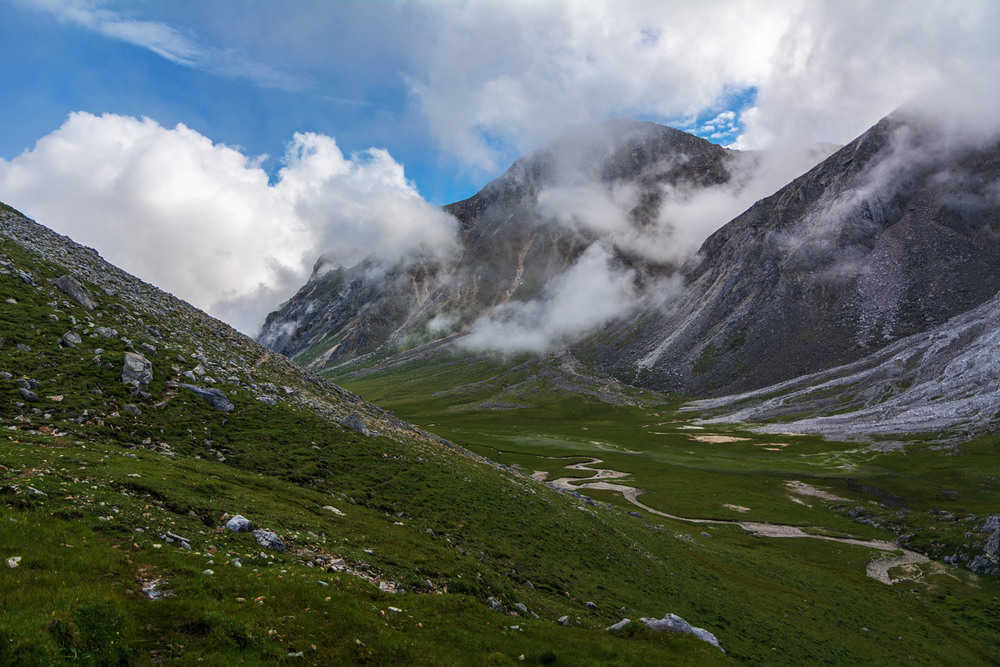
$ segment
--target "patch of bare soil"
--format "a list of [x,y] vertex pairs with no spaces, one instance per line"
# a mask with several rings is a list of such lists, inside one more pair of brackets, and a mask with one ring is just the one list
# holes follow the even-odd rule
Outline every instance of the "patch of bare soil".
[[793,493],[800,495],[816,497],[825,500],[834,501],[847,502],[848,500],[803,482],[796,480],[790,480],[785,482],[786,487]]
[[688,437],[699,442],[711,444],[718,444],[739,442],[749,440],[749,438],[733,436],[715,435],[689,435]]

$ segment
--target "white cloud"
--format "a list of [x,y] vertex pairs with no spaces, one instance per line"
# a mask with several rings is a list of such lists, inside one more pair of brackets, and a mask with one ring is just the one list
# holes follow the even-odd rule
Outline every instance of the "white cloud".
[[610,251],[598,242],[586,249],[571,267],[551,280],[547,285],[541,298],[526,302],[507,302],[476,322],[462,344],[469,349],[498,351],[505,354],[524,352],[542,352],[557,344],[567,341],[599,326],[613,318],[623,316],[634,307],[637,297],[634,289],[632,272],[615,268]]
[[104,3],[94,0],[32,0],[28,6],[50,12],[63,21],[148,50],[176,64],[235,78],[249,80],[266,88],[289,90],[302,90],[310,86],[310,82],[302,76],[282,71],[255,59],[243,50],[235,48],[222,48],[201,43],[197,38],[163,22],[131,19],[116,11],[103,8]]
[[[547,142],[563,125],[618,116],[646,116],[683,125],[742,91],[757,90],[755,107],[739,117],[745,130],[737,145],[742,148],[777,148],[824,143],[846,143],[895,108],[947,81],[961,81],[963,88],[996,91],[994,77],[1000,66],[1000,42],[995,38],[1000,19],[1000,4],[987,0],[946,3],[929,0],[874,0],[678,2],[665,3],[583,0],[539,3],[445,3],[432,7],[437,33],[434,43],[415,55],[410,80],[415,98],[441,148],[467,165],[493,172],[514,155]],[[706,124],[727,129],[737,116],[728,109]]]
[[234,148],[218,144],[181,124],[169,130],[149,119],[75,113],[59,128],[13,161],[0,160],[0,188],[5,200],[50,227],[100,251],[108,260],[224,319],[242,330],[253,334],[267,312],[304,282],[317,256],[324,254],[334,262],[352,264],[370,255],[391,262],[413,254],[444,256],[457,248],[457,221],[422,199],[388,152],[374,149],[346,158],[331,137],[297,133],[289,144],[285,164],[272,184],[260,164],[261,158],[250,158]]

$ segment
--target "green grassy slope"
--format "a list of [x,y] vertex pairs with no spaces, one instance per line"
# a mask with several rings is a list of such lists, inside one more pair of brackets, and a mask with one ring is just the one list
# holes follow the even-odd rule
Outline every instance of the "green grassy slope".
[[[690,535],[703,568],[712,573],[713,583],[700,582],[700,594],[719,589],[748,604],[749,611],[723,596],[715,610],[729,621],[747,613],[739,633],[754,645],[739,656],[769,662],[787,659],[766,655],[765,643],[776,636],[801,646],[798,658],[839,663],[861,658],[892,663],[914,659],[955,664],[986,659],[1000,636],[1000,625],[991,618],[998,591],[996,577],[982,577],[940,561],[949,554],[973,555],[987,535],[976,532],[986,518],[999,509],[1000,447],[994,438],[944,448],[920,442],[882,451],[854,443],[836,443],[809,436],[766,436],[746,431],[699,428],[688,415],[676,412],[678,400],[607,383],[601,400],[594,396],[594,383],[567,373],[565,361],[489,360],[462,355],[383,365],[370,372],[344,374],[339,378],[345,385],[410,420],[490,458],[527,472],[544,471],[549,477],[589,477],[592,473],[565,469],[565,465],[600,457],[599,467],[629,473],[615,482],[645,490],[640,502],[659,511],[690,518],[790,524],[815,534],[866,539],[897,540],[936,558],[935,562],[892,569],[893,578],[913,576],[918,580],[887,586],[864,576],[868,560],[879,557],[862,547],[819,541],[749,537],[739,527],[672,522],[640,510],[643,521],[663,523],[665,531]],[[876,616],[893,650],[877,658],[855,642],[875,630],[867,623]],[[972,651],[961,658],[945,656],[924,643],[930,633]],[[585,489],[587,495],[631,511],[638,510],[617,492]],[[806,484],[836,497],[827,499],[795,492],[790,482]],[[916,639],[922,647],[897,651]],[[913,613],[918,606],[925,615],[920,622]],[[708,544],[721,549],[713,554],[703,550]],[[782,629],[767,628],[778,617]]]
[[[842,543],[758,538],[733,525],[700,527],[640,512],[606,492],[597,503],[555,489],[452,445],[302,371],[184,304],[112,270],[88,253],[40,237],[32,242],[44,257],[0,237],[0,371],[12,374],[0,383],[0,538],[2,560],[21,558],[13,568],[0,563],[0,664],[408,664],[523,664],[654,664],[709,664],[728,661],[772,664],[894,662],[988,664],[997,638],[996,582],[958,569],[924,570],[919,581],[886,586],[864,575],[866,564],[881,552]],[[401,369],[378,380],[391,407],[462,444],[507,464],[557,472],[565,462],[538,455],[598,455],[655,490],[643,497],[650,505],[681,514],[672,504],[670,475],[636,456],[648,418],[668,422],[670,405],[630,390],[614,391],[619,406],[536,386],[537,368],[512,367],[524,390],[498,397],[486,367],[470,368],[461,358],[454,363]],[[690,488],[691,513],[722,512],[709,497],[754,460],[737,447],[719,470],[698,462],[679,422],[657,455],[685,460],[704,489]],[[631,627],[617,636],[602,629],[624,617],[662,616],[670,611],[716,634],[727,654],[690,636],[658,635]],[[155,345],[149,398],[132,396],[119,378],[125,351]],[[862,528],[813,501],[813,507],[781,509],[781,520],[853,532]],[[69,266],[80,273],[100,304],[92,314],[73,304],[49,283]],[[284,552],[262,549],[251,535],[222,531],[224,515],[239,513],[282,536]],[[173,383],[187,371],[232,399],[234,412],[223,413]],[[750,479],[733,485],[734,494],[777,507],[784,492]],[[535,406],[510,410],[469,411],[484,400]],[[346,415],[359,415],[372,434],[366,437],[339,424]],[[18,390],[18,380],[33,380],[40,400],[29,403]],[[59,338],[72,328],[84,338],[78,347],[60,347]],[[114,339],[92,335],[100,324],[119,331]],[[6,220],[1,234],[29,233]],[[891,536],[887,531],[864,525],[868,536]],[[842,447],[825,456],[859,458]],[[821,443],[801,442],[818,458]],[[504,606],[501,614],[490,609],[490,596]]]
[[[11,375],[0,382],[0,554],[14,566],[0,565],[0,664],[276,664],[508,664],[604,664],[711,663],[726,659],[717,649],[692,637],[637,632],[621,637],[604,631],[628,600],[641,604],[641,614],[688,613],[693,623],[705,625],[691,607],[643,597],[637,584],[616,590],[632,562],[646,557],[640,539],[647,531],[612,509],[581,512],[572,499],[473,457],[314,377],[175,299],[118,272],[92,255],[22,221],[6,218],[0,234],[25,237],[44,257],[0,236],[0,371]],[[145,345],[154,370],[148,397],[133,396],[120,379],[125,352]],[[223,531],[225,514],[240,513],[285,540],[284,552],[262,549],[251,535]],[[71,268],[80,274],[100,305],[89,313],[50,284]],[[175,382],[217,387],[236,405],[232,413],[220,412]],[[339,425],[345,415],[359,415],[372,434],[367,437]],[[71,329],[82,336],[82,344],[66,348],[58,340]],[[37,401],[24,399],[18,381],[32,385]],[[650,578],[663,554],[638,569]],[[112,327],[118,335],[107,339],[96,334],[98,326]],[[488,597],[500,600],[504,613],[491,610]],[[619,564],[605,572],[601,561],[607,556]],[[609,549],[596,535],[610,536],[615,546]],[[569,615],[568,628],[554,621]]]

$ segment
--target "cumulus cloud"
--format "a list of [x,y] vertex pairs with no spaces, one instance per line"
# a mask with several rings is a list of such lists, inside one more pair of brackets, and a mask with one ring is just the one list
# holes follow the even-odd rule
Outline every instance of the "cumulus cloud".
[[[1000,64],[1000,45],[995,38],[995,27],[1000,24],[1000,6],[990,0],[944,3],[929,0],[877,1],[804,0],[654,3],[592,0],[584,2],[443,4],[432,9],[439,29],[435,43],[415,56],[409,84],[442,149],[458,157],[462,163],[490,171],[514,154],[541,145],[565,124],[622,115],[649,117],[694,129],[705,136],[727,136],[737,125],[744,129],[736,145],[744,149],[848,142],[890,111],[942,83],[957,80],[984,91],[996,91],[993,75]],[[726,108],[727,99],[754,90],[756,99],[748,110]],[[693,122],[711,109],[719,112],[706,123]]]
[[765,75],[780,37],[790,22],[783,3],[719,2],[605,2],[520,3],[513,6],[496,2],[436,6],[437,33],[434,42],[417,54],[410,86],[442,148],[469,165],[490,170],[511,151],[520,152],[540,145],[566,124],[622,115],[652,114],[664,118],[692,117],[730,92],[751,86]]
[[462,345],[469,349],[498,351],[505,354],[524,352],[542,352],[557,344],[565,342],[599,326],[611,319],[625,315],[634,307],[637,297],[633,284],[634,273],[615,266],[611,252],[602,243],[594,243],[567,269],[549,282],[540,298],[525,302],[507,302],[474,324]]
[[73,113],[60,128],[37,142],[33,149],[10,161],[0,160],[0,191],[8,202],[56,230],[99,249],[110,261],[214,314],[246,332],[254,333],[268,311],[305,281],[317,256],[323,254],[331,263],[353,264],[369,256],[391,263],[410,256],[442,257],[456,249],[457,222],[422,199],[399,166],[385,150],[374,149],[345,157],[332,137],[297,133],[289,143],[284,165],[272,183],[261,166],[262,157],[248,157],[235,148],[219,144],[181,124],[170,130],[147,118]]

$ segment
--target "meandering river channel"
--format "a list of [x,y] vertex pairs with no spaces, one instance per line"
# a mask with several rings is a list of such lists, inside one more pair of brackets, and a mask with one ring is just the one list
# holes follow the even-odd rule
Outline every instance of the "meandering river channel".
[[[931,562],[927,556],[905,549],[898,542],[837,537],[807,533],[800,527],[788,525],[733,520],[688,518],[659,511],[644,504],[637,498],[645,492],[634,487],[612,481],[628,477],[630,473],[595,467],[605,461],[596,457],[586,461],[565,465],[566,469],[593,473],[592,478],[562,477],[549,482],[553,487],[571,491],[580,491],[586,489],[602,490],[621,493],[626,500],[649,513],[670,519],[695,524],[736,525],[750,533],[764,537],[781,538],[805,538],[836,542],[871,548],[883,551],[900,551],[902,555],[871,560],[866,569],[867,576],[889,585],[895,582],[888,574],[891,569],[899,566]],[[549,473],[537,470],[531,477],[538,481],[547,481]]]

